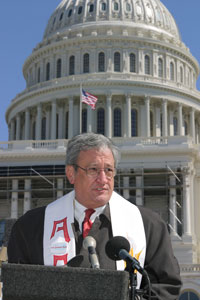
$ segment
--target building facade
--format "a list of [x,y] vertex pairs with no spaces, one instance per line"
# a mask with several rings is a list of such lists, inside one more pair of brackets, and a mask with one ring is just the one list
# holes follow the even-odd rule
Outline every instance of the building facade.
[[[23,67],[23,72],[27,88],[14,98],[7,110],[6,116],[9,132],[9,142],[0,142],[0,220],[15,219],[30,209],[39,206],[45,205],[66,193],[72,188],[65,178],[65,155],[68,139],[80,132],[94,132],[101,133],[111,138],[121,150],[121,160],[115,180],[115,189],[131,202],[149,207],[159,213],[168,225],[175,254],[180,264],[183,281],[181,300],[190,299],[196,300],[200,298],[200,149],[200,93],[196,88],[196,83],[199,73],[199,64],[182,41],[174,18],[160,0],[63,0],[55,10],[49,20],[42,41],[34,48],[32,53],[26,60]],[[84,103],[80,112],[80,86],[98,97],[95,111]]]

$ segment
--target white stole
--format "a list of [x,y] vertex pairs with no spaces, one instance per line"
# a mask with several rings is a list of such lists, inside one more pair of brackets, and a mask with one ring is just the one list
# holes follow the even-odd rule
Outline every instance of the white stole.
[[[44,262],[45,265],[49,265],[60,266],[65,264],[76,255],[76,250],[74,234],[71,224],[74,223],[74,206],[73,204],[75,196],[75,192],[73,191],[51,203],[47,206],[45,211],[43,244]],[[113,192],[109,202],[110,206],[111,222],[112,226],[113,236],[123,236],[130,242],[131,248],[131,254],[138,259],[143,268],[144,264],[146,251],[146,240],[143,222],[139,209],[134,205],[127,201],[115,192]],[[124,261],[117,261],[117,270],[124,270]],[[141,282],[141,275],[137,273],[138,289]]]

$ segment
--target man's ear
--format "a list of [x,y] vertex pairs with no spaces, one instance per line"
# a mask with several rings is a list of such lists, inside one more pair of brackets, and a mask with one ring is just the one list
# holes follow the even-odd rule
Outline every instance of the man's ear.
[[74,184],[75,178],[75,171],[73,166],[69,165],[68,166],[67,165],[65,169],[66,175],[67,177],[69,182],[72,184]]

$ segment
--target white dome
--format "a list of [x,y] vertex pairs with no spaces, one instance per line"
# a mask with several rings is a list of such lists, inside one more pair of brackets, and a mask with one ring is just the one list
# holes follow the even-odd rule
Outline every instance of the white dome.
[[44,34],[44,40],[49,39],[56,34],[64,34],[68,36],[70,31],[75,28],[88,27],[98,27],[107,25],[109,20],[109,26],[124,26],[125,28],[140,29],[146,29],[160,33],[176,39],[181,40],[178,28],[174,19],[165,6],[158,0],[63,0],[58,6],[50,18]]

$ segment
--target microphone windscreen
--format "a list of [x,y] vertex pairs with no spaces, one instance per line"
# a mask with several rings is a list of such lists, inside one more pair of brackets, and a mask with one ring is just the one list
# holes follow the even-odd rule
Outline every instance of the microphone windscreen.
[[67,264],[68,267],[79,267],[81,266],[84,259],[83,255],[78,255],[74,257],[70,260],[69,261]]
[[129,241],[125,238],[121,236],[115,236],[106,243],[105,249],[107,256],[111,259],[116,261],[117,260],[121,260],[121,257],[120,259],[119,254],[120,250],[125,249],[128,253],[130,250],[130,245]]
[[85,248],[87,251],[88,247],[92,247],[96,248],[96,240],[91,236],[86,236],[88,237],[84,238],[83,243],[84,250]]

